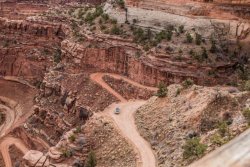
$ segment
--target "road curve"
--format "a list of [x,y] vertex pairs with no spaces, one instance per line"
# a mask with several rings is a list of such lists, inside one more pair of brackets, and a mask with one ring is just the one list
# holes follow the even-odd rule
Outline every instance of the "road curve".
[[[19,126],[20,125],[28,118],[30,114],[32,114],[31,110],[32,106],[20,106],[17,101],[15,101],[9,98],[2,96],[0,96],[0,112],[4,112],[6,117],[5,122],[0,127],[0,152],[2,155],[5,165],[5,167],[13,167],[11,159],[9,152],[9,148],[11,145],[15,145],[24,155],[28,150],[28,149],[25,145],[21,139],[9,136],[7,136],[10,131],[15,127]],[[14,77],[6,77],[8,78],[3,78],[4,80],[12,82],[16,82],[34,89],[34,88],[24,81],[19,80]],[[22,110],[27,111],[29,111],[25,113],[22,113]],[[21,105],[29,104],[26,100],[27,103]],[[14,93],[15,95],[15,90]]]
[[[129,83],[133,85],[141,88],[153,90],[157,90],[156,88],[148,87],[142,85],[122,76],[116,75],[118,74],[99,73],[95,73],[90,76],[91,80],[92,80],[97,83],[113,95],[118,98],[121,102],[112,104],[105,109],[103,113],[100,113],[103,115],[109,117],[107,118],[111,118],[118,128],[118,129],[125,138],[133,145],[135,150],[138,152],[139,156],[139,162],[137,159],[137,166],[140,167],[156,167],[156,162],[154,154],[149,143],[142,137],[140,135],[137,129],[134,118],[134,114],[137,109],[144,104],[145,104],[145,101],[139,100],[141,101],[128,101],[125,99],[118,93],[114,90],[106,83],[104,81],[102,78],[104,75],[108,75],[112,77],[122,79]],[[118,115],[114,115],[114,111],[117,106],[121,109],[121,113]]]
[[12,167],[12,163],[11,158],[9,152],[9,148],[11,145],[15,145],[23,154],[26,154],[28,151],[27,147],[25,146],[21,140],[13,137],[5,137],[1,143],[0,144],[0,149],[1,147],[0,151],[3,157],[5,165],[5,167]]

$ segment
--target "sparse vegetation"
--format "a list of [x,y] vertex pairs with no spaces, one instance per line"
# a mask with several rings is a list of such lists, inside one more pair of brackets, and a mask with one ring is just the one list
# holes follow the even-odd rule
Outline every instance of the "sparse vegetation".
[[122,28],[121,30],[117,25],[114,25],[112,28],[110,33],[113,35],[121,35],[123,31],[122,32]]
[[59,50],[58,48],[54,54],[54,62],[57,63],[59,63],[62,59],[61,52],[60,48]]
[[64,149],[62,152],[62,154],[65,158],[69,158],[69,157],[73,156],[73,152],[72,151],[68,149]]
[[68,139],[69,139],[70,142],[74,142],[76,140],[76,136],[73,134],[71,135],[70,135]]
[[178,32],[180,33],[184,33],[185,32],[184,29],[184,25],[182,25],[178,27]]
[[200,143],[200,139],[197,137],[195,137],[191,139],[188,139],[183,147],[184,151],[183,154],[183,158],[186,159],[193,159],[201,157],[205,152],[207,148],[207,145]]
[[245,92],[246,91],[250,91],[250,80],[246,81],[245,80],[244,87]]
[[166,97],[167,93],[167,91],[168,91],[166,86],[164,85],[166,84],[160,83],[158,87],[158,90],[156,95],[161,98],[164,97]]
[[185,88],[187,88],[193,85],[194,83],[195,82],[191,79],[190,78],[186,79],[186,80],[182,82],[182,86]]
[[250,108],[246,108],[243,110],[243,114],[245,118],[247,123],[250,124]]
[[202,40],[202,36],[200,34],[196,33],[195,36],[195,41],[196,45],[201,45]]
[[186,36],[186,40],[188,43],[192,43],[193,42],[193,38],[190,33],[187,33]]
[[218,130],[219,134],[223,137],[228,134],[229,134],[229,129],[228,125],[226,121],[222,121],[218,123]]
[[125,4],[124,0],[116,0],[117,4],[122,8],[125,8]]
[[215,133],[211,138],[210,141],[211,139],[212,144],[219,146],[220,146],[228,142],[229,140],[229,138],[228,137],[224,138],[219,134]]
[[95,167],[97,164],[97,162],[95,154],[93,151],[90,151],[87,158],[85,162],[85,167]]

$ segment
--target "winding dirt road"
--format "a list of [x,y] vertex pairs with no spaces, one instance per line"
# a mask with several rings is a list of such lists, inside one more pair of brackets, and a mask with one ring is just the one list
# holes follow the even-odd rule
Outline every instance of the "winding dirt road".
[[6,115],[5,121],[0,127],[0,153],[1,153],[6,167],[13,167],[11,159],[9,152],[9,147],[14,144],[24,155],[28,150],[28,149],[21,139],[9,136],[8,133],[14,128],[19,126],[24,123],[27,118],[32,114],[33,96],[35,93],[34,87],[30,86],[30,85],[23,81],[19,82],[19,79],[12,77],[11,78],[7,78],[3,80],[0,79],[0,96],[0,110],[2,112]]
[[[134,147],[134,148],[139,155],[139,162],[137,159],[137,166],[140,167],[156,167],[156,162],[154,154],[152,149],[148,142],[142,137],[140,135],[137,129],[134,118],[134,114],[136,110],[144,104],[145,104],[145,101],[128,101],[124,98],[118,93],[114,90],[106,83],[104,81],[102,78],[106,75],[113,77],[117,79],[122,79],[127,82],[135,86],[145,89],[147,89],[155,91],[157,90],[156,88],[144,86],[129,79],[125,77],[116,74],[100,73],[95,73],[90,76],[91,80],[92,80],[97,83],[117,98],[122,102],[118,103],[115,103],[106,108],[102,114],[107,117],[112,119],[115,124],[117,125],[118,129],[121,133]],[[118,115],[114,114],[114,109],[119,106],[122,112]]]
[[12,163],[11,158],[9,152],[9,148],[11,145],[15,145],[23,154],[26,154],[28,152],[28,148],[25,145],[20,139],[12,137],[5,137],[3,141],[0,144],[0,149],[1,147],[0,151],[3,157],[4,161],[6,167],[12,167]]

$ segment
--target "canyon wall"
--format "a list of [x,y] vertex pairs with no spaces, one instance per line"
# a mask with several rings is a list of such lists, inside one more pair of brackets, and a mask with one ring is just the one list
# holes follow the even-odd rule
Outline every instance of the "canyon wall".
[[[216,79],[210,77],[206,74],[202,75],[198,75],[201,70],[207,71],[206,70],[197,68],[194,67],[191,72],[187,70],[185,65],[181,66],[175,70],[171,70],[171,68],[157,66],[153,65],[151,61],[144,57],[143,59],[138,59],[132,56],[126,52],[130,49],[124,47],[112,46],[105,48],[89,48],[82,45],[71,42],[67,40],[64,40],[61,45],[64,57],[65,57],[66,61],[70,61],[79,66],[78,68],[86,69],[91,67],[98,71],[102,71],[114,73],[118,73],[126,76],[138,82],[146,85],[155,86],[162,81],[166,84],[179,83],[189,78],[193,80],[197,83],[203,85],[207,84],[212,85],[220,82],[222,83],[226,81],[227,79],[223,77]],[[225,70],[223,66],[221,71]]]
[[37,80],[42,79],[44,72],[49,65],[53,62],[53,56],[58,48],[60,48],[60,42],[65,36],[60,25],[43,23],[35,23],[27,21],[22,21],[3,19],[1,17],[0,22],[0,75],[9,75],[23,77],[27,79],[35,79]]

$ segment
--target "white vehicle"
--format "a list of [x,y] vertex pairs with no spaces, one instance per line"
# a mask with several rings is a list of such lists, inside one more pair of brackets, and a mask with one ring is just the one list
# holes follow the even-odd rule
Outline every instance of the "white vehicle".
[[120,114],[120,108],[118,107],[117,106],[114,112],[116,114]]

